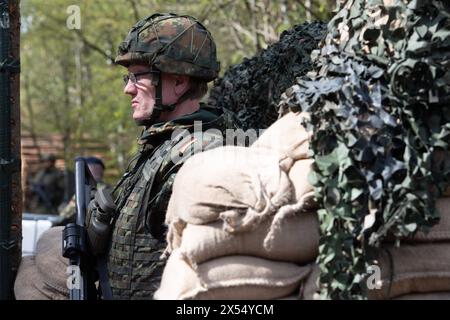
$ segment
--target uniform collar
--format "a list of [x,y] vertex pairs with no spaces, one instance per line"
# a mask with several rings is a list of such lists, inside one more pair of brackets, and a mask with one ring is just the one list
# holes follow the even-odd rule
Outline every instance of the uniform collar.
[[194,121],[202,121],[202,126],[203,130],[213,127],[221,128],[220,120],[222,114],[218,109],[209,107],[205,105],[201,104],[199,110],[193,113],[181,116],[181,117],[165,122],[160,122],[144,129],[138,141],[140,145],[152,144],[153,145],[161,143],[161,141],[170,138],[170,136],[175,129],[185,129],[191,131],[194,126]]

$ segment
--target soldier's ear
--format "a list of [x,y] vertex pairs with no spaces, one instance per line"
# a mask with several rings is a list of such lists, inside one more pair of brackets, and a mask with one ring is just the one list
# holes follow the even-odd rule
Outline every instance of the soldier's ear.
[[190,77],[185,75],[175,75],[175,83],[174,81],[175,86],[174,87],[175,93],[179,96],[183,95],[189,88],[190,84]]

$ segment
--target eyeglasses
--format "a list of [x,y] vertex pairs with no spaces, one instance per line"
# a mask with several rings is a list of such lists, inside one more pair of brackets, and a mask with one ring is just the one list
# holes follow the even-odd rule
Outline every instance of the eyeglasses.
[[123,76],[124,85],[126,86],[127,85],[129,80],[131,80],[132,84],[136,85],[137,83],[138,77],[149,74],[154,73],[151,71],[144,71],[146,72],[135,73],[131,73],[131,72],[126,75]]

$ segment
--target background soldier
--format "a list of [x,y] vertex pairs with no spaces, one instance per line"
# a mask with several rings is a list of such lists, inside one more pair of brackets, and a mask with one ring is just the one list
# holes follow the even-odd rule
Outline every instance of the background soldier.
[[85,159],[90,171],[93,176],[93,177],[100,186],[106,186],[106,185],[103,181],[105,166],[103,162],[100,158],[96,157],[86,157]]
[[32,213],[53,214],[57,214],[57,208],[62,203],[64,195],[64,177],[62,172],[55,167],[56,157],[52,154],[45,154],[42,158],[42,167],[31,180],[30,185],[30,195],[27,202],[27,210]]
[[[110,188],[110,186],[103,182],[103,178],[104,174],[105,166],[103,162],[100,158],[94,157],[86,157],[85,159],[91,173],[93,177],[97,183],[97,189],[102,188]],[[75,222],[76,208],[75,196],[74,194],[68,203],[60,205],[59,215],[63,218],[62,225],[64,225],[71,222]]]
[[[125,85],[124,93],[131,97],[132,116],[136,123],[145,127],[139,140],[139,151],[130,163],[126,172],[114,189],[117,208],[114,214],[111,243],[105,259],[101,258],[107,265],[109,285],[102,284],[102,291],[105,298],[124,299],[150,299],[158,287],[165,262],[159,259],[166,246],[164,219],[175,175],[184,160],[198,151],[198,147],[204,150],[222,145],[222,135],[203,132],[203,139],[199,144],[192,140],[174,138],[175,129],[194,130],[194,121],[201,121],[202,130],[216,128],[223,132],[225,125],[224,115],[218,110],[207,107],[199,102],[207,91],[207,83],[217,77],[219,70],[214,40],[206,28],[192,17],[172,14],[154,14],[136,23],[120,46],[116,62],[128,69],[128,74],[124,76]],[[174,152],[182,157],[176,162],[171,156]],[[90,207],[97,207],[95,201]]]

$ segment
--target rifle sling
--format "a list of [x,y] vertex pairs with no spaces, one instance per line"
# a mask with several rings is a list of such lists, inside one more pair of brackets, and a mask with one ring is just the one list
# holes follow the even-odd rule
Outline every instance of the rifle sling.
[[113,299],[112,292],[111,288],[109,284],[109,280],[107,266],[107,255],[103,255],[97,258],[97,270],[99,277],[99,283],[101,291],[102,299],[105,300],[111,300]]

